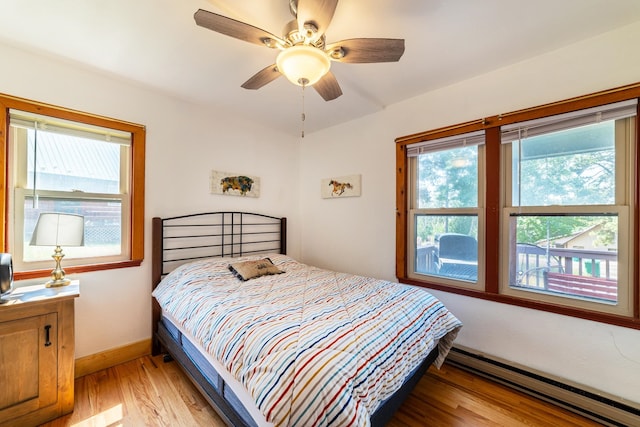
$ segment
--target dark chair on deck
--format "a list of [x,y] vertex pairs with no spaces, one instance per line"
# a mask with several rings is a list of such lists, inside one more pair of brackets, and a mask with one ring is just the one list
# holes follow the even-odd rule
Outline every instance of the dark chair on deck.
[[439,274],[448,277],[472,280],[477,280],[478,242],[474,237],[462,234],[454,233],[447,233],[439,235],[437,239],[438,244],[439,270]]

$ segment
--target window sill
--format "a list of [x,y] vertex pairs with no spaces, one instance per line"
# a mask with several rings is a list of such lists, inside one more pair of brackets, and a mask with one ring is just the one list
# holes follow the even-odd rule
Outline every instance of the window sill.
[[470,289],[447,286],[429,282],[403,278],[398,278],[399,282],[430,289],[477,298],[500,303],[512,305],[579,318],[624,327],[640,330],[640,318],[621,316],[574,308],[550,303],[533,301],[505,295]]
[[[90,265],[71,267],[64,267],[65,274],[69,274],[89,272],[125,268],[141,266],[142,260],[130,260],[128,261],[124,261]],[[51,270],[45,269],[35,270],[17,272],[14,273],[14,280],[23,280],[41,278],[45,278],[51,275]]]

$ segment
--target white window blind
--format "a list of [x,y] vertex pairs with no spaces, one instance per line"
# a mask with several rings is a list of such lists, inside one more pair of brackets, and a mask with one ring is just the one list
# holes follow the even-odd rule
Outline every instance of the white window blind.
[[501,127],[502,135],[501,137],[502,143],[510,143],[518,140],[592,124],[631,117],[636,115],[637,107],[637,99],[630,100],[572,112],[506,125]]
[[440,151],[467,146],[481,145],[485,143],[485,131],[477,131],[475,132],[467,133],[462,135],[458,135],[411,144],[407,145],[407,157],[415,157],[425,153]]
[[131,133],[75,122],[71,122],[66,120],[15,110],[10,110],[10,126],[27,129],[35,129],[43,131],[96,140],[109,142],[122,145],[131,145]]

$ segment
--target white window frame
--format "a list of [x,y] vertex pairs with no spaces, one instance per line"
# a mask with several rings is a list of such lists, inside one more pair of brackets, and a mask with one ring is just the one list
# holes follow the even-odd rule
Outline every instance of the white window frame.
[[[566,119],[573,120],[572,127],[594,122],[591,115],[596,114],[596,120],[609,120],[618,118],[615,114],[616,109],[605,106],[597,107],[512,125],[503,130],[502,174],[504,178],[502,195],[503,205],[501,220],[501,246],[500,269],[502,279],[498,289],[501,294],[533,301],[537,301],[621,316],[632,316],[634,307],[633,282],[631,273],[634,266],[629,263],[634,259],[633,248],[633,240],[629,237],[635,234],[630,205],[635,189],[632,176],[636,137],[635,132],[637,117],[617,121],[615,129],[615,155],[616,163],[615,186],[616,190],[615,203],[610,205],[514,206],[511,199],[512,193],[511,143],[513,136],[503,137],[519,127],[524,128],[537,123],[559,121]],[[549,293],[519,289],[510,286],[509,244],[510,236],[509,226],[510,216],[515,214],[566,214],[578,216],[582,214],[616,214],[618,218],[618,270],[617,280],[618,286],[617,303],[597,301],[570,295],[560,296]],[[636,101],[616,103],[621,108],[631,105],[635,115]],[[554,131],[553,125],[546,125],[550,131]],[[598,110],[605,113],[598,114]]]
[[[484,230],[485,220],[484,216],[485,182],[483,178],[485,174],[484,149],[484,130],[450,137],[436,139],[413,144],[407,146],[408,166],[408,197],[409,205],[407,222],[409,238],[407,240],[407,276],[412,279],[431,282],[447,286],[484,291],[485,287],[484,270],[485,261],[484,256],[485,237]],[[462,215],[476,216],[478,225],[478,257],[477,278],[476,282],[420,273],[416,271],[415,261],[416,257],[416,218],[421,215],[451,216]],[[478,191],[476,207],[456,208],[419,208],[417,185],[418,177],[418,156],[425,153],[460,148],[466,145],[476,145],[478,150],[477,166],[478,172]]]
[[[42,199],[101,201],[118,201],[121,205],[121,247],[119,255],[92,257],[65,257],[64,266],[85,266],[99,264],[123,262],[131,260],[131,199],[130,195],[132,151],[131,146],[132,133],[95,126],[78,122],[16,110],[10,110],[9,131],[9,176],[8,185],[10,210],[8,236],[9,244],[12,249],[13,264],[16,271],[27,271],[51,268],[52,260],[33,261],[27,262],[23,260],[24,248],[24,200],[34,195],[33,190],[27,188],[27,156],[26,131],[19,128],[41,126],[45,122],[48,129],[54,128],[63,134],[91,136],[95,139],[103,139],[107,143],[112,143],[121,145],[120,166],[120,186],[118,194],[42,190],[36,189],[37,196]],[[15,122],[17,127],[10,126]]]

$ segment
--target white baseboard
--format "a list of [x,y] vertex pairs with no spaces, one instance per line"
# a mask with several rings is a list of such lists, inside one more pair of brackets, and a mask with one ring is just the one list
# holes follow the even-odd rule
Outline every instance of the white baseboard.
[[483,355],[461,346],[455,346],[447,357],[447,362],[466,370],[473,372],[528,394],[584,416],[605,425],[618,427],[640,425],[640,404],[630,402],[578,384],[569,384],[566,380],[552,377],[545,373],[536,372],[529,368],[516,365],[510,362]]

